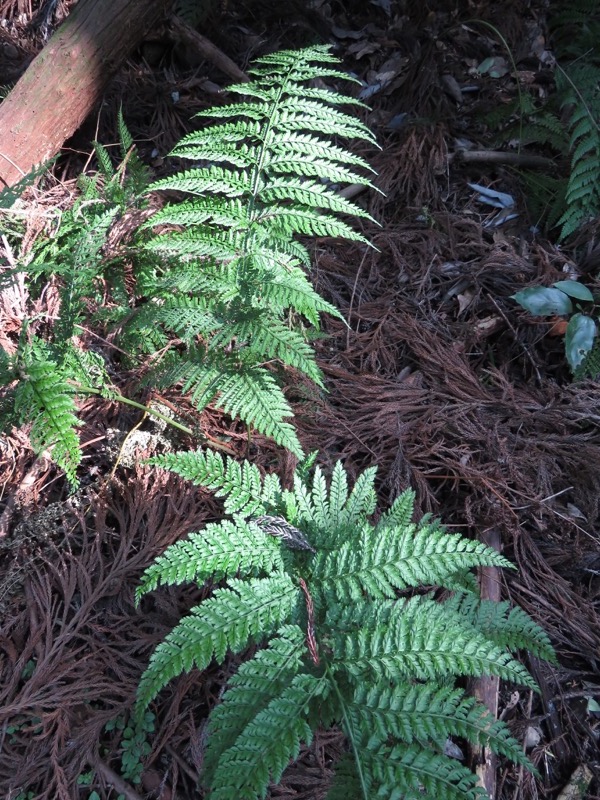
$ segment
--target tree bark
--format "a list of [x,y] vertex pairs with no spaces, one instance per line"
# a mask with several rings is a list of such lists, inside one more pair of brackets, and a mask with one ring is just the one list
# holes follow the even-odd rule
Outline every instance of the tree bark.
[[165,11],[171,0],[81,0],[0,105],[0,188],[13,185],[36,166],[53,157],[64,143],[78,128],[99,100],[108,83],[125,59],[140,41],[144,33]]

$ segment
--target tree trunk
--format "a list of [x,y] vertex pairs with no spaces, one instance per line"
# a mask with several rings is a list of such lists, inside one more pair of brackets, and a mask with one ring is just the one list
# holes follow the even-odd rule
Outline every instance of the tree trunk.
[[99,100],[108,83],[128,55],[140,41],[146,29],[156,21],[170,4],[169,0],[81,0],[31,64],[5,100],[0,105],[0,188],[13,185],[33,168],[55,155],[63,144],[78,128]]

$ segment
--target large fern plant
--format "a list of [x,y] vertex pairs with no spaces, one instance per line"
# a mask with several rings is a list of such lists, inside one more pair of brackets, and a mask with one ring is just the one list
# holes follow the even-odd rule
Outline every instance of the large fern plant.
[[[510,566],[502,556],[482,544],[448,533],[431,517],[413,523],[413,494],[405,491],[375,525],[370,519],[375,509],[374,468],[363,472],[350,492],[343,467],[336,463],[329,487],[319,467],[310,480],[305,466],[296,473],[292,490],[284,489],[274,474],[262,478],[256,466],[224,459],[215,452],[171,454],[153,462],[224,496],[228,518],[171,546],[144,574],[137,598],[161,585],[210,582],[218,587],[158,645],[140,682],[137,704],[139,716],[171,679],[194,667],[201,669],[258,645],[253,656],[244,660],[209,718],[203,780],[214,800],[245,800],[265,796],[268,783],[278,781],[303,742],[309,743],[317,725],[341,726],[349,746],[328,798],[485,798],[475,776],[465,766],[443,754],[448,737],[456,736],[486,746],[520,764],[531,767],[506,727],[454,683],[459,676],[493,675],[534,688],[533,679],[510,652],[522,647],[551,660],[554,654],[546,636],[521,609],[479,599],[471,569],[478,566]],[[436,587],[443,587],[451,593],[445,603]]]
[[296,434],[288,419],[293,414],[273,370],[274,363],[300,370],[321,386],[322,379],[302,320],[317,328],[320,312],[340,313],[317,294],[307,277],[310,254],[295,236],[340,237],[366,242],[339,215],[369,218],[368,213],[339,195],[340,183],[369,184],[366,161],[333,143],[335,137],[358,138],[374,143],[372,134],[358,120],[335,107],[341,104],[361,104],[323,86],[323,81],[348,78],[326,47],[318,46],[299,51],[284,51],[259,59],[250,71],[253,81],[227,89],[244,100],[198,114],[199,118],[215,118],[218,122],[186,136],[173,150],[173,155],[196,162],[193,167],[152,185],[151,189],[183,193],[189,199],[168,204],[146,224],[154,233],[145,249],[157,257],[154,270],[146,271],[139,286],[148,300],[127,323],[125,340],[147,352],[166,352],[148,378],[161,386],[180,384],[200,410],[212,402],[234,417],[239,417],[296,454],[302,454]]
[[[316,293],[308,277],[309,253],[295,235],[344,237],[365,242],[340,216],[369,216],[338,193],[341,183],[369,184],[367,162],[334,143],[337,136],[374,141],[370,132],[357,120],[336,107],[343,103],[362,105],[327,88],[325,81],[348,79],[324,46],[266,56],[251,71],[254,81],[228,90],[246,99],[199,115],[219,121],[182,139],[173,154],[197,163],[193,167],[149,186],[148,171],[140,161],[123,118],[119,116],[122,162],[115,170],[107,149],[97,144],[98,177],[80,176],[81,195],[69,211],[58,214],[52,235],[41,239],[11,274],[27,274],[30,297],[37,299],[48,281],[60,288],[60,315],[50,323],[36,316],[24,322],[19,343],[0,353],[0,386],[5,402],[4,425],[33,423],[32,442],[37,451],[49,451],[74,484],[81,455],[77,430],[76,398],[81,391],[109,392],[110,384],[103,354],[81,346],[79,334],[83,327],[113,337],[132,365],[148,366],[145,383],[152,386],[180,386],[200,410],[211,402],[299,455],[302,451],[289,417],[293,414],[282,389],[282,369],[293,367],[323,385],[310,340],[322,312],[340,313]],[[168,191],[190,199],[165,206],[140,230],[119,261],[107,254],[107,243],[128,212],[144,205],[147,192]],[[0,216],[0,227],[12,211]],[[112,390],[112,397],[130,402]]]

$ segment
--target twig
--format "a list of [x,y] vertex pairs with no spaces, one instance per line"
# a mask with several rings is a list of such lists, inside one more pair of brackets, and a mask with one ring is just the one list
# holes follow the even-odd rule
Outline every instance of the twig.
[[130,786],[107,765],[102,760],[98,759],[95,765],[96,770],[101,776],[106,783],[111,785],[116,790],[117,794],[121,794],[128,800],[141,800],[140,795],[135,792]]
[[539,384],[542,385],[542,379],[538,368],[528,347],[518,338],[516,330],[509,320],[492,295],[488,293],[488,297],[492,302],[512,332],[516,342],[521,346],[531,363],[536,374]]
[[183,41],[199,52],[202,58],[212,63],[225,74],[237,81],[242,82],[249,82],[249,77],[224,53],[205,37],[199,33],[177,16],[170,17],[170,25],[173,32]]

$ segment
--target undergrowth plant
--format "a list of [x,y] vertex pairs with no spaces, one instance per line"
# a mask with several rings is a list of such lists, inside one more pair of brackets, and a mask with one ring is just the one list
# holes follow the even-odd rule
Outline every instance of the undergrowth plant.
[[561,280],[549,287],[543,286],[532,286],[517,292],[512,297],[516,302],[535,316],[550,317],[569,317],[565,330],[565,354],[570,368],[576,380],[586,377],[596,378],[600,373],[600,351],[597,334],[598,322],[598,313],[594,296],[588,287],[576,280]]
[[[3,271],[0,291],[9,292],[20,279],[30,308],[38,302],[50,283],[57,294],[58,315],[54,317],[32,311],[23,320],[18,339],[10,350],[0,346],[0,387],[4,387],[0,403],[0,422],[5,429],[14,424],[31,424],[30,441],[36,452],[50,451],[54,460],[64,470],[71,484],[76,484],[76,470],[81,458],[76,400],[79,395],[91,392],[115,396],[101,351],[81,346],[80,338],[83,330],[93,317],[93,309],[103,305],[106,284],[112,265],[104,250],[111,227],[120,214],[141,203],[140,190],[149,183],[148,171],[134,151],[132,139],[119,113],[122,163],[118,171],[114,168],[106,148],[96,142],[95,149],[100,169],[94,178],[83,175],[79,178],[80,195],[69,210],[50,210],[51,231],[49,236],[39,238],[32,252],[23,257],[16,267]],[[18,220],[19,214],[13,203],[7,213],[8,220]],[[112,281],[113,291],[117,291],[117,281]]]
[[[60,305],[58,321],[34,316],[23,322],[20,339],[12,350],[0,350],[0,386],[4,386],[5,425],[33,423],[31,442],[37,451],[49,451],[73,484],[81,457],[76,400],[81,393],[103,393],[129,403],[110,385],[105,350],[82,346],[78,335],[84,326],[111,336],[130,357],[125,366],[144,366],[146,385],[161,388],[178,385],[200,411],[210,402],[299,455],[303,452],[291,422],[292,411],[282,388],[285,369],[297,369],[321,387],[322,379],[310,341],[319,326],[320,313],[341,314],[315,292],[308,277],[309,251],[296,237],[342,237],[368,244],[342,217],[371,218],[338,192],[343,183],[370,185],[368,163],[336,143],[339,137],[361,139],[373,145],[373,136],[361,122],[337,107],[342,104],[363,105],[328,88],[327,82],[348,78],[326,47],[317,46],[299,51],[286,51],[261,58],[249,71],[253,80],[227,90],[241,100],[197,115],[216,122],[183,138],[172,154],[195,165],[151,185],[121,116],[122,163],[116,170],[106,149],[96,144],[99,178],[80,177],[81,195],[70,210],[57,215],[56,228],[8,277],[26,273],[31,294],[40,293],[47,282],[59,287]],[[142,205],[147,194],[167,191],[178,198],[153,215],[119,259],[108,256],[110,236],[127,212]]]
[[479,598],[472,569],[481,566],[509,567],[505,558],[483,544],[448,533],[431,516],[413,523],[413,493],[405,491],[375,523],[371,521],[376,504],[373,467],[361,474],[350,492],[343,465],[336,463],[329,486],[321,470],[305,462],[296,473],[292,489],[283,488],[276,475],[261,476],[257,466],[201,451],[160,456],[151,461],[223,496],[228,518],[170,546],[144,573],[136,599],[159,587],[192,581],[217,587],[158,645],[141,680],[137,700],[138,718],[172,678],[195,667],[201,670],[233,653],[246,655],[210,716],[202,780],[214,800],[248,800],[265,796],[269,782],[278,782],[290,760],[297,758],[301,744],[310,742],[317,726],[340,726],[347,739],[347,753],[338,765],[328,800],[386,797],[440,800],[487,797],[469,768],[445,755],[444,744],[453,736],[484,746],[528,768],[533,769],[507,727],[455,683],[462,676],[494,675],[536,689],[533,679],[511,653],[522,648],[549,659],[555,658],[547,636],[522,610]]
[[[549,228],[559,227],[559,240],[565,240],[600,213],[600,61],[597,44],[600,33],[600,14],[596,0],[577,0],[570,2],[556,0],[550,5],[549,18],[556,61],[554,68],[554,89],[543,101],[522,89],[515,101],[489,114],[486,120],[491,129],[504,128],[498,139],[505,141],[517,139],[521,147],[531,145],[546,146],[568,162],[567,167],[556,174],[523,171],[532,212],[540,219],[544,219]],[[516,116],[518,121],[507,124],[509,120]]]

